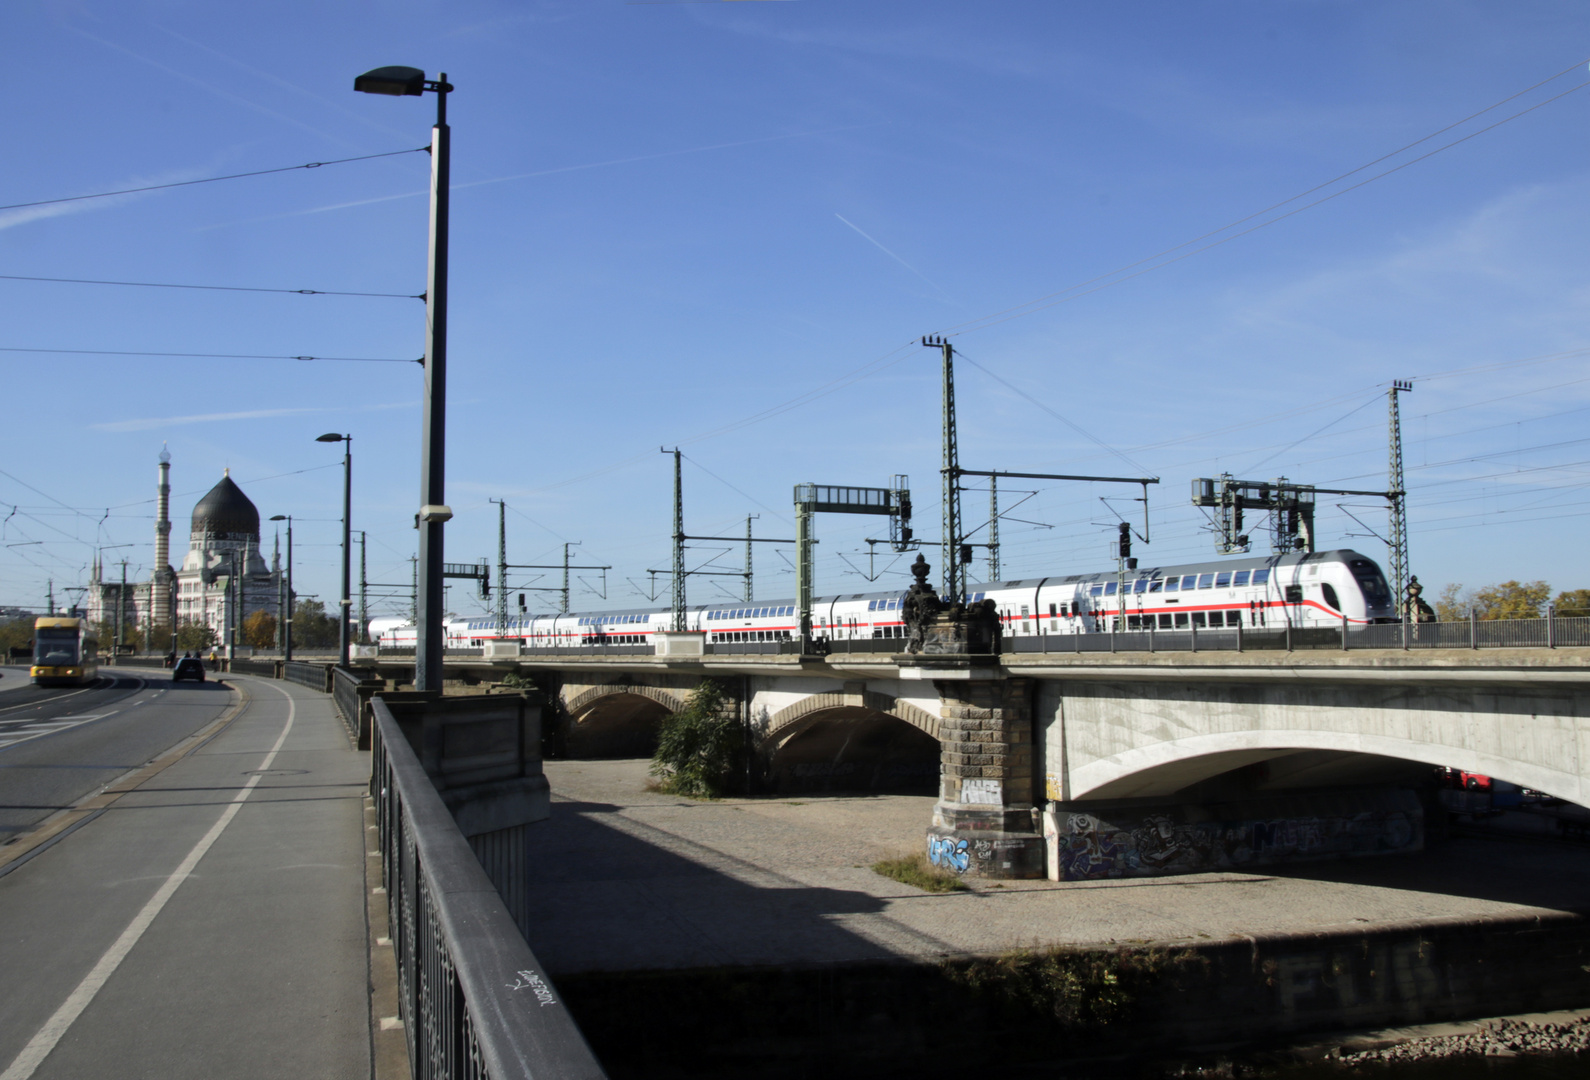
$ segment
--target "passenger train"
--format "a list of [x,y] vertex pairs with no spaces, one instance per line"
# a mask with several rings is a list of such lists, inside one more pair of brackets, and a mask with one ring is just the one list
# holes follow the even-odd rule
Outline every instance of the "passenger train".
[[[1397,622],[1395,604],[1379,565],[1351,549],[1127,570],[1024,579],[968,586],[970,601],[994,600],[1006,637],[1236,627],[1301,628]],[[607,644],[648,644],[656,632],[670,629],[670,609],[652,607],[597,613],[522,615],[508,619],[504,640],[518,641],[525,651]],[[794,600],[696,604],[687,611],[687,629],[706,633],[708,642],[767,642],[799,639],[799,619]],[[813,599],[812,637],[834,641],[907,636],[900,612],[904,589],[832,595]],[[446,648],[477,647],[499,639],[495,617],[447,618]],[[414,646],[415,626],[398,619],[376,619],[369,624],[370,638],[385,646]]]

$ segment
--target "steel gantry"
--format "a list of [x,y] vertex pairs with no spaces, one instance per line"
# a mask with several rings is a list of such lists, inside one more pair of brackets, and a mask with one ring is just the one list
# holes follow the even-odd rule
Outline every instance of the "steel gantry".
[[817,513],[838,513],[888,516],[890,523],[890,546],[897,551],[904,551],[916,546],[910,525],[911,505],[908,478],[903,475],[895,475],[890,488],[867,488],[803,483],[794,487],[794,506],[796,514],[797,576],[797,603],[802,653],[809,651],[812,640],[813,545],[817,542],[812,534],[812,516]]

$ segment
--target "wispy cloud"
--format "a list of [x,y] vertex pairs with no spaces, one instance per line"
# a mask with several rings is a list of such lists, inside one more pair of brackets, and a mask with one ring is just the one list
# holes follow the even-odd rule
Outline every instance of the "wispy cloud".
[[114,432],[142,431],[190,424],[273,418],[285,416],[351,412],[366,413],[417,408],[422,402],[414,400],[367,404],[351,409],[345,408],[305,407],[253,410],[249,411],[165,417],[137,418],[114,421],[90,425],[90,429]]
[[[573,165],[550,168],[461,183],[452,184],[449,190],[453,192],[490,185],[554,175],[635,163],[764,143],[829,134],[878,126],[880,123],[867,123],[745,139]],[[427,190],[410,192],[326,205],[278,214],[199,227],[196,231],[205,231],[213,229],[320,213],[427,195]]]
[[168,417],[136,418],[90,425],[91,429],[115,432],[143,431],[190,424],[260,419],[328,412],[326,408],[285,408]]

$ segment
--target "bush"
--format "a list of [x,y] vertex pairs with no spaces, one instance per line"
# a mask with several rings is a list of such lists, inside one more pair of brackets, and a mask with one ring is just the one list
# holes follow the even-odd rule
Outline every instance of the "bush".
[[725,791],[729,777],[735,774],[743,745],[743,737],[738,720],[722,715],[723,691],[716,683],[705,679],[691,695],[686,708],[665,718],[660,726],[658,747],[649,772],[661,780],[658,791],[695,798],[717,798]]

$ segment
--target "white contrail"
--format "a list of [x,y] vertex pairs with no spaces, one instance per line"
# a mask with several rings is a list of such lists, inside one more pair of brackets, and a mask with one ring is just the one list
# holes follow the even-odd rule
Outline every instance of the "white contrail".
[[913,274],[940,292],[942,298],[948,299],[948,293],[937,283],[931,280],[910,264],[846,218],[836,212],[834,216]]

